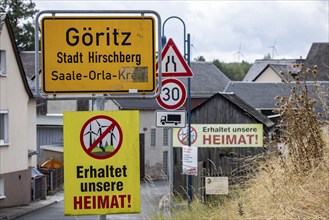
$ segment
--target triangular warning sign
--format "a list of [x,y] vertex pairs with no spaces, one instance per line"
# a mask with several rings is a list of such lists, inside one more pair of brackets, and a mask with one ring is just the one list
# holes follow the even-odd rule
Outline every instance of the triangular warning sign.
[[[185,61],[183,57],[176,46],[173,40],[170,38],[164,48],[162,52],[162,77],[190,77],[194,76],[190,68]],[[158,61],[156,64],[156,74],[158,77]]]

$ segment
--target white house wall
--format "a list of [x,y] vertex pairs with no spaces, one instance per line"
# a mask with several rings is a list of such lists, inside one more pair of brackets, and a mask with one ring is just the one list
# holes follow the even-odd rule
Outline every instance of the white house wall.
[[[35,99],[29,97],[29,91],[27,91],[24,84],[25,80],[22,76],[21,69],[19,68],[21,63],[16,58],[17,50],[13,49],[12,45],[13,41],[9,34],[11,30],[6,26],[9,21],[5,19],[0,34],[0,49],[5,51],[6,63],[6,75],[0,77],[0,110],[8,112],[8,142],[1,143],[0,150],[0,188],[1,193],[0,200],[0,208],[13,206],[26,205],[31,202],[31,167],[36,167],[36,156],[29,155],[29,152],[35,152],[36,148],[36,103]],[[2,16],[1,19],[5,18]]]
[[0,91],[1,89],[0,106],[1,109],[8,109],[9,133],[9,146],[0,146],[0,174],[12,172],[19,170],[27,169],[29,164],[28,161],[28,148],[35,149],[36,145],[35,133],[35,121],[33,122],[35,119],[35,110],[31,110],[34,101],[29,102],[29,97],[25,90],[16,60],[14,52],[11,46],[7,28],[5,24],[1,33],[0,48],[6,51],[6,68],[7,76],[0,77]]
[[[155,127],[155,110],[140,110],[140,133],[145,133],[145,174],[152,177],[154,179],[158,179],[163,178],[163,173],[162,169],[163,163],[163,155],[164,151],[168,151],[168,146],[163,146],[163,129]],[[151,131],[152,127],[156,129],[156,145],[151,147]]]
[[[31,99],[29,100],[28,111],[28,126],[27,130],[31,133],[28,136],[28,146],[27,146],[29,150],[37,150],[37,144],[36,140],[37,136],[36,123],[36,99]],[[31,167],[36,167],[37,165],[37,156],[30,156],[28,159],[28,166]]]
[[280,82],[280,83],[282,82],[281,79],[277,74],[272,68],[266,68],[262,74],[254,81],[259,82],[272,82],[270,83],[276,82]]
[[76,111],[77,109],[77,104],[76,100],[49,100],[47,103],[47,113],[50,114],[63,114],[63,112],[68,111]]

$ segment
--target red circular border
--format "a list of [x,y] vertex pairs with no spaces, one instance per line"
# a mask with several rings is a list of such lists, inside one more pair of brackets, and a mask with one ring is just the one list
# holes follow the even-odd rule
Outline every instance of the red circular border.
[[[195,134],[195,139],[192,143],[191,141],[191,145],[195,143],[198,137],[198,136],[197,132],[195,128],[191,127],[191,131],[194,130],[196,135]],[[183,144],[179,138],[179,132],[183,129],[185,128],[181,128],[181,130],[180,128],[177,134],[177,138],[180,143]]]
[[[173,105],[168,105],[162,101],[161,97],[161,93],[159,96],[158,95],[156,99],[159,105],[165,109],[170,110],[174,110],[178,109],[183,106],[186,100],[187,96],[186,92],[186,88],[184,84],[180,81],[176,79],[172,78],[168,78],[162,81],[162,87],[168,83],[174,83],[178,85],[182,91],[183,94],[181,95],[183,96],[181,100],[177,104]],[[157,87],[157,91],[158,93],[158,89]]]
[[[105,159],[109,158],[113,156],[118,152],[121,147],[123,138],[123,134],[120,126],[114,119],[108,116],[104,115],[98,115],[91,118],[87,121],[86,121],[81,130],[80,135],[80,143],[82,147],[85,152],[86,153],[93,158],[98,159]],[[90,153],[92,152],[87,151],[83,139],[83,134],[86,127],[94,120],[99,119],[99,118],[106,119],[112,121],[118,129],[120,135],[120,139],[118,145],[114,151],[109,154],[105,156],[97,156]]]

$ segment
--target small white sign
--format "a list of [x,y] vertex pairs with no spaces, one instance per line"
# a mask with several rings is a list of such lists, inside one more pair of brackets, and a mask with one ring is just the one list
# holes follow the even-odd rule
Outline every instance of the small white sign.
[[197,166],[198,160],[197,162],[198,154],[198,148],[196,147],[183,146],[183,156],[182,160],[183,164],[183,174],[190,175],[197,175]]
[[205,177],[205,187],[206,193],[207,195],[214,194],[219,195],[228,194],[228,177]]
[[165,111],[157,110],[156,113],[156,127],[160,127],[177,128],[182,128],[186,126],[186,111],[183,110],[179,111]]

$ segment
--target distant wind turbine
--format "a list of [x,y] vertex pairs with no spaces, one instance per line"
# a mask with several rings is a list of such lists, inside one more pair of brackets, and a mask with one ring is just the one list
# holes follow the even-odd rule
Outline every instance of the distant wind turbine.
[[240,56],[244,57],[244,56],[241,52],[241,42],[239,45],[239,48],[237,52],[233,54],[236,55],[237,55],[238,59],[238,64],[240,60]]
[[278,56],[278,53],[275,47],[276,43],[276,38],[272,46],[269,46],[269,48],[272,48],[272,59],[274,59],[274,51]]

